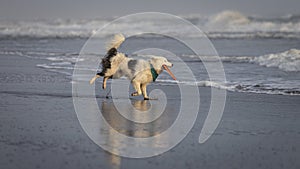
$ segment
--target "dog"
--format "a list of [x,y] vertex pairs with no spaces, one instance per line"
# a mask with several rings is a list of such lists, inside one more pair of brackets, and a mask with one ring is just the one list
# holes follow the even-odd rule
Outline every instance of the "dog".
[[125,40],[125,37],[121,34],[116,34],[112,40],[107,46],[107,53],[101,62],[102,66],[102,72],[98,73],[89,81],[92,85],[97,78],[103,77],[103,83],[102,88],[106,90],[106,83],[108,79],[116,79],[124,76],[128,78],[136,91],[131,94],[131,96],[136,96],[143,95],[144,100],[149,100],[147,93],[147,85],[150,83],[155,81],[159,74],[161,74],[163,70],[166,70],[175,81],[176,79],[172,72],[171,72],[169,68],[173,67],[173,64],[164,57],[160,56],[152,56],[150,60],[136,59],[130,58],[123,53],[116,51]]

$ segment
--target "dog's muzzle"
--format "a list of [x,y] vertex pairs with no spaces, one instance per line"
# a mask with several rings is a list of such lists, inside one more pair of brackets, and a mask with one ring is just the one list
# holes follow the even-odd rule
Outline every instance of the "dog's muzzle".
[[[169,74],[175,81],[176,79],[176,78],[172,72],[170,70],[167,65],[163,65],[163,67]],[[170,66],[173,67],[173,64]]]

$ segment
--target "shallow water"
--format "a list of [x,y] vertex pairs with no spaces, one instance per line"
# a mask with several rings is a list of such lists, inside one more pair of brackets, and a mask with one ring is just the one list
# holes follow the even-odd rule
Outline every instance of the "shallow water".
[[[154,47],[168,50],[185,62],[194,74],[197,85],[202,86],[221,88],[233,91],[262,93],[271,94],[300,95],[300,49],[300,40],[296,39],[216,39],[211,41],[218,52],[224,67],[226,78],[226,83],[222,82],[215,82],[210,80],[203,64],[199,57],[194,54],[183,45],[171,39],[155,37],[138,37],[131,38],[122,45],[120,51],[125,53],[134,58],[148,59],[148,56],[134,55],[135,49],[143,49],[149,47]],[[96,62],[100,62],[103,53],[92,53],[86,54],[84,58],[78,59],[79,54],[83,46],[87,39],[75,38],[56,39],[50,38],[18,38],[14,39],[2,39],[0,47],[0,55],[20,56],[38,60],[36,67],[64,74],[67,78],[71,79],[74,66],[77,61],[82,62],[89,59],[95,59]],[[190,84],[194,83],[185,79],[188,74],[176,68],[176,64],[180,64],[179,60],[175,58],[167,53],[160,53],[169,59],[175,65],[172,69],[173,73],[179,77],[179,83]],[[165,72],[157,80],[158,84],[176,84],[177,82],[172,80]],[[214,56],[201,55],[203,60],[212,63],[216,61]],[[103,45],[106,43],[100,39],[97,44]],[[90,69],[90,71],[96,71],[96,69]],[[5,80],[5,77],[0,78]]]

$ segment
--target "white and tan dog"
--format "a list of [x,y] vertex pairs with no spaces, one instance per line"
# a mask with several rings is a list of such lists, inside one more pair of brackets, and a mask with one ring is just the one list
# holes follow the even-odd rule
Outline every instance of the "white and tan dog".
[[175,76],[171,72],[168,67],[172,67],[174,65],[165,58],[160,56],[154,56],[149,60],[135,59],[127,57],[126,55],[117,51],[117,48],[125,41],[125,37],[121,34],[117,34],[109,44],[107,47],[107,52],[106,56],[102,60],[102,72],[98,73],[90,80],[90,84],[93,84],[96,79],[103,76],[103,84],[102,88],[106,90],[106,83],[109,78],[117,79],[123,76],[127,77],[131,82],[135,90],[131,95],[136,96],[143,94],[144,100],[149,100],[147,93],[146,88],[149,83],[154,82],[159,74],[165,69],[171,76],[175,80],[176,80]]

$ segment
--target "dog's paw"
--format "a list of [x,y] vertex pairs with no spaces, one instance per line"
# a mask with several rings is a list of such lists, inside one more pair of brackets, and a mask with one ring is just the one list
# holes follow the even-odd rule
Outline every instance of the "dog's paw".
[[134,92],[130,95],[133,96],[138,96],[138,92]]
[[144,100],[158,100],[158,98],[151,98],[148,97],[144,98]]

